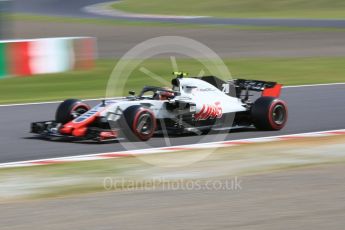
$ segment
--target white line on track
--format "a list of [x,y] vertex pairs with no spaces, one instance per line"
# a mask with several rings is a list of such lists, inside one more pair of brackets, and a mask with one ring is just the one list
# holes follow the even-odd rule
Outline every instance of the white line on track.
[[[41,102],[25,103],[10,104],[6,104],[0,105],[0,107],[22,106],[34,105],[49,104],[61,103],[62,101],[62,100],[60,101],[53,101]],[[108,99],[106,98],[95,98],[91,99],[82,99],[80,100],[87,101],[95,101],[99,100]],[[117,98],[107,98],[109,99],[118,99],[122,97],[115,97]]]
[[[36,105],[51,104],[60,103],[63,101],[48,101],[46,102],[42,102],[24,103],[6,104],[4,104],[0,105],[0,107],[4,107],[19,106]],[[285,86],[282,88],[294,88],[311,87],[329,86],[341,85],[345,85],[345,83],[327,83],[323,84],[317,84],[303,85],[299,85]],[[81,99],[84,101],[93,101],[105,99],[105,98],[96,98],[92,99]],[[115,99],[117,98],[113,98],[111,99]],[[117,97],[120,98],[122,97]]]
[[101,160],[131,156],[145,155],[158,153],[173,152],[187,150],[192,150],[210,148],[217,148],[237,146],[241,145],[257,143],[273,142],[277,141],[297,139],[304,138],[322,137],[329,136],[341,135],[345,135],[345,129],[341,129],[339,130],[333,130],[313,132],[292,134],[275,136],[271,136],[254,138],[234,140],[230,140],[218,142],[211,142],[185,145],[153,148],[134,150],[127,150],[115,152],[110,152],[91,154],[63,157],[22,161],[14,162],[0,163],[0,168],[23,167],[45,165],[74,162]]
[[328,86],[343,85],[345,85],[345,83],[326,83],[324,84],[315,84],[303,85],[299,85],[285,86],[282,88],[296,88],[309,87],[313,87]]

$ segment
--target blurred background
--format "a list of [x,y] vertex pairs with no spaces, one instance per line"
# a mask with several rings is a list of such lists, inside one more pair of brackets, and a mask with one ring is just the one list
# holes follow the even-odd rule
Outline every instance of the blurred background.
[[[344,2],[333,0],[324,0],[313,3],[309,1],[269,1],[254,0],[242,2],[236,0],[228,1],[218,0],[211,3],[200,1],[177,2],[172,6],[163,0],[137,1],[133,0],[125,1],[106,2],[99,0],[77,1],[65,1],[14,0],[1,2],[1,38],[6,39],[10,38],[18,42],[1,42],[3,62],[0,72],[2,76],[10,76],[1,81],[0,90],[5,93],[0,96],[0,101],[4,103],[62,99],[66,96],[80,98],[95,98],[104,96],[104,91],[107,80],[118,59],[137,44],[151,38],[162,36],[183,36],[194,39],[208,46],[223,58],[233,75],[256,79],[279,81],[287,85],[339,82],[343,79],[343,60],[344,46],[343,31],[344,27],[343,14]],[[171,71],[170,55],[161,56],[150,61],[157,73],[169,79]],[[180,69],[184,69],[195,75],[199,73],[201,67],[181,56],[183,61],[176,60]],[[138,80],[142,73],[134,72],[127,87],[137,90],[141,87]],[[37,77],[21,80],[11,76],[30,76],[39,73]],[[72,70],[88,70],[85,72],[69,72]],[[81,78],[83,82],[82,89],[79,83]],[[13,55],[19,49],[21,53]],[[65,94],[60,94],[62,87]],[[92,70],[87,67],[95,66]]]
[[[242,229],[343,229],[345,210],[344,146],[345,88],[345,2],[341,0],[212,0],[124,0],[118,1],[90,0],[0,0],[0,189],[1,229],[64,229],[68,228],[97,229]],[[234,78],[242,78],[275,81],[284,84],[282,98],[289,104],[289,122],[284,130],[277,132],[230,132],[227,141],[333,130],[326,135],[316,134],[297,138],[284,137],[284,141],[258,143],[214,149],[183,151],[117,159],[111,159],[111,154],[124,150],[115,143],[97,145],[81,143],[53,142],[39,140],[28,133],[30,121],[52,119],[59,102],[67,98],[94,99],[105,97],[108,80],[118,60],[127,52],[142,41],[161,36],[180,36],[193,39],[206,45],[221,57]],[[200,61],[177,54],[161,54],[144,61],[141,65],[169,82],[176,67],[195,76],[202,70],[208,74]],[[124,96],[128,90],[139,91],[145,85],[162,85],[160,81],[146,77],[139,68],[132,72],[123,89],[115,92],[115,96]],[[204,151],[214,151],[207,159],[185,167],[158,167],[146,162],[155,162],[159,165],[182,159],[181,155],[195,158]],[[51,159],[96,153],[111,153],[102,160],[82,162],[51,164]],[[172,145],[194,144],[196,139],[190,136],[171,138]],[[47,165],[30,167],[7,167],[14,162],[29,162],[34,160]],[[162,147],[166,143],[160,136],[148,143],[154,147]]]
[[3,39],[12,38],[12,34],[10,24],[10,18],[8,17],[11,12],[11,2],[6,0],[2,0],[1,2],[0,0],[0,11],[1,15],[0,22],[0,38]]

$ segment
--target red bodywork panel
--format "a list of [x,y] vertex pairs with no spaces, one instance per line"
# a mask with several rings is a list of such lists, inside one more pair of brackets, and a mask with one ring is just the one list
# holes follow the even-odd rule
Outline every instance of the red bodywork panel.
[[61,127],[59,131],[60,131],[61,134],[70,135],[72,135],[78,137],[82,137],[86,135],[88,125],[95,121],[96,117],[100,114],[98,113],[97,113],[92,116],[88,118],[81,122],[76,122],[72,121],[67,123]]
[[111,139],[119,137],[118,136],[118,132],[116,131],[102,131],[104,132],[100,132],[100,139],[103,140]]
[[[86,136],[88,129],[88,128],[100,115],[106,108],[106,106],[100,105],[98,105],[84,114],[79,117],[63,125],[59,130],[60,133],[64,135],[71,135],[77,137],[82,137]],[[104,131],[100,132],[99,137],[99,138],[104,140],[108,139],[115,138],[119,135],[116,131],[111,130],[109,131]]]
[[281,84],[277,84],[272,88],[265,88],[262,93],[262,96],[269,97],[276,97],[276,98],[280,97],[282,85]]

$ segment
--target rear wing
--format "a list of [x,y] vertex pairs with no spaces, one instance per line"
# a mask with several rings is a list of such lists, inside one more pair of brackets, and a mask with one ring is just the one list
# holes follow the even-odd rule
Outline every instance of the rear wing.
[[200,77],[195,77],[207,82],[212,85],[216,87],[226,94],[234,96],[234,90],[236,93],[236,97],[241,98],[243,95],[243,91],[245,91],[245,97],[249,97],[249,91],[262,92],[262,96],[279,97],[281,92],[282,85],[275,82],[263,81],[257,80],[235,79],[236,80],[225,81],[214,76],[204,76]]
[[236,96],[239,97],[244,89],[246,92],[251,91],[262,92],[262,96],[279,97],[280,97],[282,85],[275,82],[263,81],[255,80],[237,79],[233,81],[236,91]]

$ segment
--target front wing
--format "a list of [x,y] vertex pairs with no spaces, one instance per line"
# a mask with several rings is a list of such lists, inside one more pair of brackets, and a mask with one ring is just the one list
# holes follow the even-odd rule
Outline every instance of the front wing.
[[42,137],[50,139],[59,140],[77,141],[82,140],[107,141],[105,140],[119,140],[118,134],[118,130],[100,129],[102,128],[94,127],[89,127],[86,132],[85,136],[80,137],[76,137],[72,135],[67,135],[61,134],[59,131],[60,126],[61,128],[61,124],[57,123],[54,121],[40,121],[42,122],[37,122],[31,123],[31,128],[30,132],[33,133],[40,135]]

